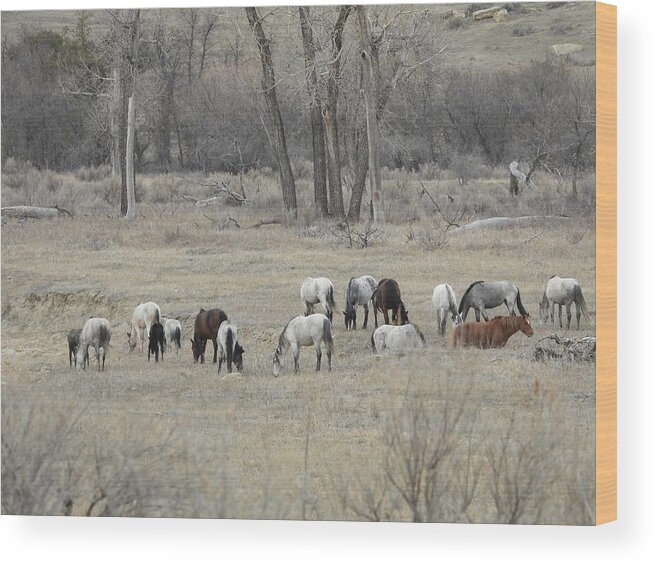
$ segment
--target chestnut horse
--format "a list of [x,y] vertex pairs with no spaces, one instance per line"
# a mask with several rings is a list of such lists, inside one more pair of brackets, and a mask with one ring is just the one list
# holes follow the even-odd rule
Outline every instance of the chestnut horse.
[[487,322],[465,322],[455,327],[453,339],[454,346],[461,345],[478,347],[483,349],[494,348],[501,348],[505,346],[512,335],[518,331],[521,331],[530,338],[534,333],[528,314],[520,316],[498,316]]
[[401,299],[401,294],[399,286],[395,280],[386,278],[381,280],[373,294],[372,299],[374,302],[374,306],[375,327],[378,328],[377,314],[379,311],[383,314],[386,326],[390,324],[388,314],[388,310],[392,309],[392,317],[393,325],[403,325],[409,323],[408,313]]
[[195,319],[194,332],[194,337],[192,341],[191,339],[193,356],[195,364],[200,359],[200,363],[204,363],[204,356],[207,340],[211,338],[214,349],[213,363],[217,363],[217,333],[222,322],[228,319],[225,313],[221,310],[215,308],[208,311],[201,309]]

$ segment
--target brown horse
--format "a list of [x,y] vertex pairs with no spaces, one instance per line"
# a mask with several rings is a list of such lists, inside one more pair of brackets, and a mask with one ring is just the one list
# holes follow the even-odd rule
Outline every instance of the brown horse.
[[393,325],[403,325],[409,323],[408,313],[401,299],[401,294],[399,286],[395,280],[385,278],[380,281],[372,297],[375,306],[374,308],[375,326],[378,327],[377,314],[380,311],[384,315],[385,324],[389,325],[389,321],[388,310],[392,310],[392,317]]
[[487,322],[465,322],[455,327],[453,339],[454,346],[461,345],[478,347],[483,349],[494,348],[501,348],[505,346],[512,335],[518,331],[521,331],[530,338],[534,333],[528,314],[520,316],[498,316]]
[[213,363],[217,363],[217,335],[219,327],[223,321],[228,319],[225,313],[219,309],[211,309],[208,311],[201,309],[195,319],[194,332],[194,337],[191,341],[194,361],[204,363],[204,356],[207,340],[211,338],[214,349]]

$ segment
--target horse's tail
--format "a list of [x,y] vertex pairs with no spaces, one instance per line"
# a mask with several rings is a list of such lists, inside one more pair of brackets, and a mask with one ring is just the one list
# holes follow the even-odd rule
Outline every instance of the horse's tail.
[[516,300],[518,309],[520,314],[523,315],[527,315],[528,313],[523,306],[521,300],[519,288],[517,288],[517,295]]
[[485,281],[476,281],[469,285],[469,286],[463,294],[458,309],[458,313],[462,315],[465,305],[465,301],[469,294],[471,290],[474,286],[483,282]]
[[373,353],[376,353],[376,349],[374,339],[374,335],[375,331],[373,332],[372,332],[370,340]]
[[331,323],[328,318],[324,318],[323,323],[323,331],[324,339],[328,347],[331,357],[334,353],[334,344],[333,340],[331,327]]
[[574,288],[575,299],[575,303],[579,306],[586,320],[589,322],[592,321],[587,307],[587,304],[583,296],[581,287],[578,283]]
[[426,345],[426,339],[423,333],[417,326],[413,324],[414,328],[419,336],[423,344]]
[[226,360],[229,368],[232,366],[232,362],[234,345],[235,340],[234,339],[232,327],[228,327],[226,334],[225,349]]
[[453,289],[449,286],[451,285],[446,285],[446,289],[450,311],[454,316],[459,313],[455,302],[455,295]]
[[180,348],[181,350],[181,332],[179,327],[176,327],[175,332],[173,338],[174,342],[179,350]]
[[109,330],[105,325],[101,325],[99,328],[99,342],[102,347],[106,347],[108,345],[111,338],[111,335]]
[[159,307],[157,307],[155,312],[154,323],[160,323],[160,311]]
[[327,301],[328,299],[328,303],[332,310],[336,308],[336,304],[334,298],[334,288],[331,283],[329,287]]

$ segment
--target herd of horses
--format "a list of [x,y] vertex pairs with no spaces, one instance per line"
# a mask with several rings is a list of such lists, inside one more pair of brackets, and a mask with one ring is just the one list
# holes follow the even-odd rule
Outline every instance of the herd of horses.
[[[504,347],[512,335],[520,331],[530,338],[534,333],[528,313],[522,303],[519,287],[505,280],[491,282],[477,281],[469,285],[458,304],[453,288],[447,283],[436,285],[431,300],[436,311],[438,334],[444,337],[449,314],[453,322],[453,346],[471,346],[484,349]],[[367,329],[370,303],[373,309],[376,328],[369,339],[374,353],[386,352],[400,354],[426,346],[425,336],[419,328],[411,322],[397,282],[389,277],[377,281],[370,275],[350,278],[345,290],[343,315],[346,331],[357,330],[357,308],[362,305],[364,312],[363,329]],[[291,350],[294,361],[294,371],[298,373],[300,351],[303,346],[314,346],[316,353],[316,372],[321,369],[322,343],[327,353],[328,371],[332,366],[333,349],[332,322],[336,307],[334,285],[329,279],[308,277],[302,282],[300,296],[306,313],[293,317],[282,329],[273,358],[273,374],[277,377],[285,366],[287,352]],[[216,308],[208,310],[201,309],[196,316],[191,347],[194,363],[204,363],[207,340],[213,343],[213,363],[218,363],[219,374],[224,362],[230,374],[234,368],[242,372],[244,349],[238,340],[238,328],[231,323],[223,310]],[[179,320],[162,317],[160,307],[154,302],[145,302],[135,307],[131,320],[131,328],[127,335],[128,348],[131,353],[138,345],[141,352],[147,342],[148,361],[153,354],[157,363],[167,349],[180,352],[182,329]],[[559,324],[562,329],[562,307],[566,309],[568,330],[571,324],[573,304],[576,310],[577,330],[582,315],[590,322],[590,317],[580,284],[576,279],[553,276],[548,279],[539,307],[541,321],[555,323],[555,305],[559,310]],[[89,362],[89,348],[94,347],[99,371],[104,369],[106,349],[111,339],[111,324],[104,318],[90,317],[82,328],[71,330],[68,335],[69,364],[84,369]],[[489,318],[487,310],[504,305],[509,315]],[[476,322],[466,322],[468,313],[473,309]],[[314,313],[314,306],[321,304],[324,313]],[[378,326],[378,313],[383,315],[385,325]]]

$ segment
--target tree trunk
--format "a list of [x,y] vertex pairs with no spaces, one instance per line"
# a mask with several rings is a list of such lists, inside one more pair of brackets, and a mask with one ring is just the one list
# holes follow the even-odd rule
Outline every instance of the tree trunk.
[[348,218],[349,222],[356,222],[360,220],[361,210],[361,204],[364,192],[369,166],[369,155],[366,131],[366,125],[363,124],[358,147],[356,168],[355,175],[349,207]]
[[120,80],[120,72],[118,67],[114,67],[112,71],[113,82],[111,116],[111,154],[112,176],[117,177],[121,176],[120,141],[119,125],[121,117],[121,98],[122,94]]
[[134,154],[135,115],[136,111],[134,97],[134,93],[129,97],[128,108],[127,138],[126,145],[126,160],[127,182],[127,209],[125,219],[134,219],[136,215],[135,182],[134,165]]
[[367,121],[367,131],[370,185],[372,201],[373,221],[379,223],[385,223],[384,202],[378,153],[379,147],[379,133],[377,113],[377,79],[372,58],[371,38],[367,16],[367,6],[357,6],[361,49],[362,63],[364,67],[363,79],[365,105]]
[[330,205],[332,215],[339,218],[344,216],[343,194],[341,180],[341,168],[337,114],[338,94],[341,65],[342,38],[345,25],[348,17],[353,10],[353,6],[342,6],[332,33],[332,41],[331,60],[328,66],[327,93],[326,102],[322,112],[325,132],[327,153],[328,177],[330,193]]
[[134,151],[134,144],[136,121],[136,103],[134,98],[136,89],[137,66],[139,50],[139,23],[140,9],[134,10],[133,20],[131,26],[131,52],[128,59],[130,63],[131,85],[131,91],[128,104],[127,120],[126,129],[125,167],[126,185],[126,203],[125,218],[130,220],[136,216],[135,179],[136,173],[134,165],[135,152]]
[[319,213],[323,217],[328,216],[328,202],[326,186],[326,149],[320,99],[319,95],[316,68],[315,48],[313,39],[308,7],[299,6],[299,14],[305,58],[306,82],[311,105],[311,122],[313,153],[314,192],[315,204]]
[[276,95],[274,66],[271,53],[270,44],[265,34],[256,8],[245,8],[250,26],[257,42],[263,71],[263,92],[273,132],[272,144],[277,159],[284,206],[289,211],[297,218],[297,208],[295,184],[287,149],[284,127]]

